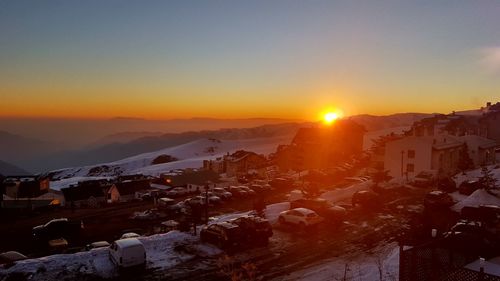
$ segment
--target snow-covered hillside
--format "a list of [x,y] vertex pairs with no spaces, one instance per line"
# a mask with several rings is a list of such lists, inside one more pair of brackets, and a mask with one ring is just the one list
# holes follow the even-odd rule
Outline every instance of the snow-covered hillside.
[[[56,280],[62,277],[66,280],[90,280],[106,278],[114,278],[119,277],[119,271],[109,258],[109,250],[106,248],[100,248],[94,250],[72,254],[61,254],[26,260],[17,262],[14,266],[7,269],[0,269],[0,279],[5,280],[9,277],[17,281],[20,275],[26,278],[21,280],[38,280],[43,281]],[[144,244],[147,254],[147,269],[166,269],[171,268],[185,261],[190,260],[197,256],[213,256],[222,253],[219,249],[207,244],[203,244],[199,242],[198,237],[178,231],[172,231],[167,233],[146,237],[138,238]],[[179,251],[183,248],[190,251]]]
[[[279,136],[266,138],[234,140],[202,139],[177,146],[148,153],[145,153],[113,162],[81,167],[68,168],[51,172],[53,179],[67,179],[66,182],[71,183],[70,178],[78,177],[82,180],[87,177],[105,177],[121,175],[141,173],[147,175],[158,175],[175,169],[198,168],[202,166],[203,160],[214,159],[222,156],[227,153],[232,153],[241,149],[254,152],[260,154],[268,154],[276,151],[277,146],[281,144],[288,144],[291,140],[291,136]],[[152,163],[154,159],[162,155],[167,155],[178,159],[171,162],[153,165]],[[64,187],[59,182],[55,181],[51,188],[57,187],[57,189]]]

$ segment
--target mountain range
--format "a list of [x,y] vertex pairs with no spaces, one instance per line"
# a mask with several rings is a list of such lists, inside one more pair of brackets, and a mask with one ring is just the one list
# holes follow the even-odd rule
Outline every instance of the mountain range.
[[[82,132],[74,133],[79,129],[71,127],[67,134],[81,135],[86,132],[94,136],[93,138],[85,137],[86,142],[79,144],[73,143],[67,144],[68,136],[62,137],[59,142],[52,133],[57,131],[56,135],[62,134],[67,127],[70,121],[60,121],[61,128],[46,127],[47,134],[45,139],[39,139],[6,132],[0,132],[0,159],[31,172],[36,173],[70,167],[76,167],[110,162],[140,154],[173,147],[201,139],[237,140],[263,138],[272,138],[282,136],[292,136],[300,127],[313,125],[313,122],[287,122],[281,119],[237,119],[233,120],[219,119],[195,119],[159,121],[154,120],[150,123],[142,119],[134,119],[121,118],[106,121],[102,124],[89,121],[75,120],[73,125],[90,125],[101,124],[99,129],[80,128]],[[418,113],[404,113],[385,116],[361,115],[348,117],[365,127],[369,131],[406,126],[429,115]],[[116,127],[97,138],[96,134],[113,123],[120,128],[130,129],[118,132]],[[38,127],[58,125],[53,121],[41,120]],[[173,131],[167,132],[159,130],[148,130],[162,128],[167,122]],[[243,127],[222,128],[219,126],[238,124]],[[205,130],[198,129],[190,130],[188,128],[204,128],[213,127],[217,129]],[[185,131],[175,132],[184,126]],[[17,128],[17,131],[27,130],[21,128]],[[44,137],[43,133],[36,136]]]

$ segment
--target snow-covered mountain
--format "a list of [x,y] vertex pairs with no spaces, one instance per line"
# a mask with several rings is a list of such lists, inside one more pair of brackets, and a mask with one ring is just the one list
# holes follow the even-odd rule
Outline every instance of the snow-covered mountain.
[[[276,151],[277,146],[281,144],[286,144],[291,141],[292,135],[261,138],[222,140],[210,138],[200,139],[180,145],[147,153],[143,153],[135,156],[112,162],[86,166],[70,168],[53,171],[49,173],[54,180],[74,178],[77,177],[81,180],[87,177],[109,177],[113,176],[139,173],[147,175],[158,175],[162,173],[166,173],[172,170],[190,168],[200,168],[203,164],[203,160],[214,159],[222,156],[227,153],[232,153],[241,149],[254,152],[261,154],[268,154]],[[153,164],[153,160],[157,159],[160,156],[169,156],[173,161],[167,163]],[[56,182],[55,186],[61,188]]]

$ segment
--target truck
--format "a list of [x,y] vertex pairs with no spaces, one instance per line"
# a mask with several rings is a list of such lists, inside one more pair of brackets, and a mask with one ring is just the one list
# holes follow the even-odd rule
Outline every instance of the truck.
[[66,218],[61,218],[57,219],[53,219],[42,225],[37,226],[33,227],[32,232],[33,237],[35,241],[39,242],[46,243],[50,240],[64,238],[67,240],[73,240],[78,239],[81,233],[84,228],[83,221],[71,221]]

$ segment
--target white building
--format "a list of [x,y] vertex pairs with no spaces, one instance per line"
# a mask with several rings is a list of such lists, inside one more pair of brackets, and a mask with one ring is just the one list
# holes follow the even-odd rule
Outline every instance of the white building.
[[459,159],[460,150],[463,146],[463,141],[458,140],[456,137],[448,135],[439,135],[437,136],[410,136],[406,137],[386,143],[384,162],[384,169],[389,171],[389,175],[395,178],[404,178],[411,180],[421,172],[431,172],[437,174],[451,175],[456,173]]
[[495,152],[495,148],[498,146],[496,141],[479,136],[475,135],[466,135],[464,136],[458,137],[459,140],[467,144],[468,150],[469,155],[473,162],[475,167],[483,165],[487,165],[492,164],[496,162]]

